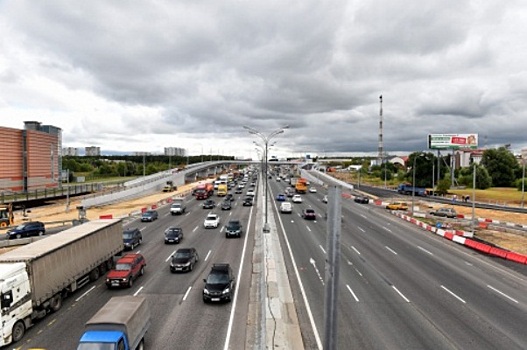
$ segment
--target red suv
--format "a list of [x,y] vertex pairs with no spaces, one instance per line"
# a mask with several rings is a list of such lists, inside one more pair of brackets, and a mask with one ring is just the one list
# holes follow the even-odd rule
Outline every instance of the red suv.
[[106,278],[106,284],[108,288],[126,286],[130,288],[133,284],[133,281],[140,276],[144,274],[144,267],[146,266],[146,262],[142,254],[126,254],[117,261],[115,268],[109,271]]

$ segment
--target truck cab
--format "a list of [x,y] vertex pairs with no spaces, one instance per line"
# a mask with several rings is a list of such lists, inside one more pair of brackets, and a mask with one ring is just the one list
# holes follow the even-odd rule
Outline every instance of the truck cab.
[[83,334],[78,345],[77,350],[90,350],[94,349],[115,350],[136,350],[131,348],[126,336],[127,335],[120,331],[88,331]]

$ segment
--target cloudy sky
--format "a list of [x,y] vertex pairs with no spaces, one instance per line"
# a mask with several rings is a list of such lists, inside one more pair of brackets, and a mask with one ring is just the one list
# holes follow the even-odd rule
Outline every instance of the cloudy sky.
[[254,140],[262,141],[241,127],[247,125],[267,135],[287,124],[291,127],[270,141],[276,143],[270,152],[279,156],[314,154],[377,152],[379,133],[379,96],[383,95],[384,148],[390,155],[427,149],[427,134],[454,133],[478,133],[480,146],[492,147],[509,144],[515,152],[527,146],[527,0],[440,0],[418,1],[396,0],[303,0],[293,1],[196,0],[188,1],[162,0],[134,1],[0,0],[0,126],[23,129],[23,121],[37,121],[63,128],[63,147],[99,146],[104,154],[120,151],[145,151],[160,153],[169,146],[186,148],[191,155],[205,153],[256,157]]

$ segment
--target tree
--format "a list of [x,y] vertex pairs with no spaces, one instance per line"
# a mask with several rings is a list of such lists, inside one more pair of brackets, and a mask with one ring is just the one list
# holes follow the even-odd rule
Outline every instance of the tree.
[[446,195],[451,186],[451,182],[450,178],[444,178],[439,181],[436,188],[436,193],[441,196]]
[[492,181],[492,185],[498,187],[513,187],[516,179],[516,174],[518,171],[519,165],[513,154],[506,147],[501,147],[497,149],[489,149],[484,151],[481,162],[481,165],[485,167],[488,173],[491,174]]

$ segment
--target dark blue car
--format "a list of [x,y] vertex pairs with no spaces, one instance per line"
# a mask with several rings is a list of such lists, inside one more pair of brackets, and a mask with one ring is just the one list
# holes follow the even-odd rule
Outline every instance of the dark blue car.
[[278,194],[276,198],[277,201],[286,201],[286,196],[283,194]]
[[43,223],[38,221],[34,221],[30,222],[26,222],[19,225],[12,229],[7,232],[7,239],[20,238],[34,236],[40,236],[44,235],[46,231]]

